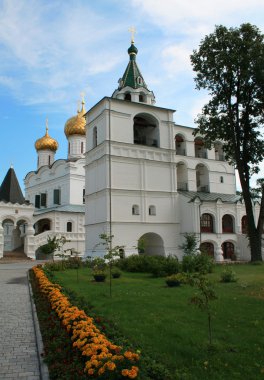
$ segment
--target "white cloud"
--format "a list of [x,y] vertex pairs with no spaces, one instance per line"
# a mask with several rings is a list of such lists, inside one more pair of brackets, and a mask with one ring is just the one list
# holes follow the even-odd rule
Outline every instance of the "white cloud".
[[208,25],[218,23],[225,19],[228,20],[231,16],[235,18],[241,14],[247,12],[247,10],[250,15],[250,11],[255,8],[260,12],[264,10],[264,4],[262,0],[231,0],[190,0],[186,1],[178,0],[165,0],[161,1],[151,0],[132,0],[132,5],[140,11],[148,15],[155,24],[165,29],[177,30],[183,34],[196,33],[204,32],[208,29]]
[[173,45],[167,46],[162,52],[163,66],[164,64],[165,69],[170,77],[172,77],[181,72],[189,73],[190,74],[191,72],[190,55],[193,51],[187,47],[183,44],[175,44]]

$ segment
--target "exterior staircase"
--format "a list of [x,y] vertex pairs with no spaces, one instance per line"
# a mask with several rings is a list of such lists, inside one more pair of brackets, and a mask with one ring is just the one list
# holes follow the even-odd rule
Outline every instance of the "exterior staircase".
[[31,260],[24,252],[24,246],[19,246],[21,247],[18,247],[12,251],[5,251],[3,254],[3,258],[0,259],[2,261],[8,262],[10,261],[15,262],[13,261],[18,261]]

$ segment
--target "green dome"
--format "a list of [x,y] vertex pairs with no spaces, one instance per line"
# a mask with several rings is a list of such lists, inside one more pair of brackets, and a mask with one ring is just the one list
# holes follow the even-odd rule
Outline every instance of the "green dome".
[[128,49],[128,54],[131,55],[136,55],[138,52],[138,50],[133,43],[132,43],[130,47]]

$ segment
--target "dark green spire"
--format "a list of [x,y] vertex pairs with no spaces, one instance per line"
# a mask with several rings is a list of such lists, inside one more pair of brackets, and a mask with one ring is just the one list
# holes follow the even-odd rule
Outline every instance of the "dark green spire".
[[130,60],[128,64],[124,74],[122,78],[119,82],[119,90],[127,86],[132,88],[135,89],[142,87],[143,87],[149,91],[142,75],[137,65],[136,60],[136,56],[138,52],[138,50],[134,44],[133,40],[128,50],[128,53],[130,57]]
[[0,192],[0,201],[13,203],[14,204],[16,203],[21,204],[25,203],[25,200],[23,195],[18,181],[15,172],[13,168],[11,167],[8,171],[1,185]]

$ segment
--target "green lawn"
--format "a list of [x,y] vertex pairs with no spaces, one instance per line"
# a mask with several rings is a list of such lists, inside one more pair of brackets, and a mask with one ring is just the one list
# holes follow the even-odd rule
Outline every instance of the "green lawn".
[[264,265],[236,265],[232,267],[237,274],[238,283],[219,283],[220,273],[224,268],[217,266],[213,274],[207,275],[214,282],[218,299],[213,302],[214,315],[212,324],[214,348],[208,351],[207,316],[188,302],[195,290],[187,284],[177,288],[168,288],[163,278],[152,278],[149,274],[129,273],[123,273],[121,278],[113,280],[113,297],[109,298],[109,283],[93,283],[90,270],[86,268],[80,269],[78,283],[75,270],[67,270],[63,272],[54,272],[56,280],[65,287],[73,290],[85,299],[93,307],[96,314],[103,316],[117,324],[119,331],[137,347],[166,366],[170,371],[174,379],[224,379],[228,380],[239,379],[264,379]]

